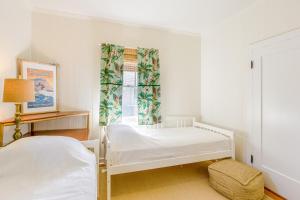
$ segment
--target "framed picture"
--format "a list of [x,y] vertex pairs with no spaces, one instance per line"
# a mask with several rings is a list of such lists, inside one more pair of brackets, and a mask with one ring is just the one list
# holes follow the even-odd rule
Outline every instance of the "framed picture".
[[39,113],[54,112],[58,111],[57,100],[57,71],[58,65],[54,64],[48,64],[29,61],[18,59],[18,73],[20,78],[34,80],[35,92],[35,102],[27,102],[22,104],[22,114],[34,114]]

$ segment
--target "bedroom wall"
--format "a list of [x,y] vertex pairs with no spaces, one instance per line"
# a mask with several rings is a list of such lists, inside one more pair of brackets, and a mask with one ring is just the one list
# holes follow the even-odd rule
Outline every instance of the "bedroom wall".
[[249,136],[249,124],[250,72],[250,44],[296,28],[300,28],[300,1],[296,0],[262,0],[257,2],[252,6],[228,19],[224,22],[206,32],[202,36],[202,59],[201,82],[201,116],[204,121],[235,130],[237,134],[237,153],[238,159],[242,160],[249,161],[249,157],[246,150],[247,140]]
[[[79,16],[59,13],[55,13],[47,11],[38,10],[33,13],[32,32],[32,55],[34,60],[45,62],[56,62],[60,64],[59,77],[59,107],[64,110],[75,109],[91,110],[92,118],[92,134],[95,136],[99,131],[98,121],[99,99],[100,48],[99,44],[107,42],[123,45],[127,47],[138,47],[156,48],[160,49],[161,71],[162,101],[162,115],[194,115],[199,117],[200,113],[200,53],[201,45],[199,36],[195,36],[158,29],[146,27],[141,27],[133,25],[126,25]],[[66,120],[60,123],[46,124],[40,124],[39,129],[50,128],[55,128],[58,126],[81,126],[81,121],[75,121],[71,122]]]
[[[31,10],[30,5],[28,1],[20,0],[2,0],[0,8],[0,74],[0,120],[2,120],[13,116],[15,111],[14,105],[10,103],[2,103],[3,88],[4,78],[16,78],[16,58],[30,58],[31,29]],[[13,131],[14,127],[5,129],[4,142],[10,141]],[[23,131],[26,132],[26,127],[24,127]]]

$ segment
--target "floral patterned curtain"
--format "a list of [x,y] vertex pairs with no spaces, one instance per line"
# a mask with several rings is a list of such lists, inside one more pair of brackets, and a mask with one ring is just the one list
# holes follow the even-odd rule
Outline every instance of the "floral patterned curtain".
[[138,121],[140,125],[149,125],[156,124],[161,122],[160,105],[161,105],[160,98],[160,76],[159,67],[160,69],[159,60],[159,53],[157,49],[153,49],[137,48],[137,56],[138,78]]
[[124,51],[124,47],[116,45],[110,44],[102,44],[101,49],[102,49],[101,66],[101,70],[100,79],[101,85],[100,108],[100,126],[105,126],[117,122],[121,120],[122,110],[122,94],[123,72]]

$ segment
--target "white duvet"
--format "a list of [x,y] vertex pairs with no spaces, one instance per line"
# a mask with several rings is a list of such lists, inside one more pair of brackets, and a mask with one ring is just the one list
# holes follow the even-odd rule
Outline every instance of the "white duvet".
[[0,149],[0,199],[3,200],[96,200],[97,192],[96,159],[94,155],[89,151],[78,141],[74,139],[66,137],[37,136],[20,139],[4,148]]
[[231,141],[227,136],[202,129],[193,127],[177,128],[144,128],[125,125],[111,125],[108,130],[109,135],[108,136],[111,143],[111,153],[110,157],[112,165],[117,165],[138,163],[163,159],[206,154],[211,153],[231,151]]

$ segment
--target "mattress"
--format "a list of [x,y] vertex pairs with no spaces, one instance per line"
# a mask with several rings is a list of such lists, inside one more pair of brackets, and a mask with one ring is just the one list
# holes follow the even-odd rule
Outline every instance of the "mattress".
[[21,139],[1,149],[0,150],[0,199],[7,200],[97,200],[97,192],[96,159],[95,155],[88,150],[78,141],[72,138],[56,136],[36,136]]
[[220,152],[231,151],[231,142],[230,138],[224,135],[216,133],[206,130],[194,127],[176,128],[146,128],[124,125],[113,125],[108,128],[108,135],[111,147],[110,160],[112,165],[135,164],[150,161],[180,157],[206,154]]

